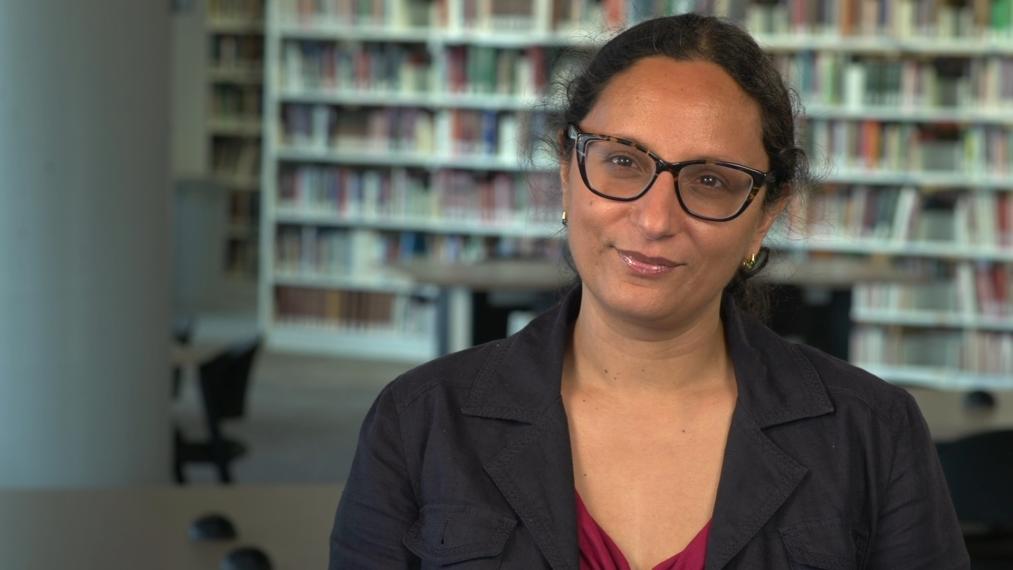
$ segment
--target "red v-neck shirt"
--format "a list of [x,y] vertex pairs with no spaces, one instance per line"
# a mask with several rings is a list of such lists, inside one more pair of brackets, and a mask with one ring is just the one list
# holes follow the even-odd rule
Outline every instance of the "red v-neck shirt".
[[[630,570],[629,564],[621,550],[591,516],[579,495],[575,492],[577,508],[577,521],[580,557],[580,570]],[[700,570],[704,569],[706,549],[711,522],[709,521],[689,543],[684,550],[661,562],[654,566],[652,570]]]

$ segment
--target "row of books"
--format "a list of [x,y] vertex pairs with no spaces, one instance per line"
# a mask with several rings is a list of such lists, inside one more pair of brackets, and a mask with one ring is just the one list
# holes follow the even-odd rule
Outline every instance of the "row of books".
[[247,278],[256,277],[258,272],[258,250],[256,240],[238,236],[229,236],[225,242],[224,270],[231,275]]
[[838,169],[872,169],[959,172],[967,172],[970,179],[984,174],[1003,175],[1010,173],[1013,162],[1013,127],[991,125],[973,125],[892,123],[873,120],[852,121],[846,120],[810,120],[806,121],[803,129],[802,144],[812,158],[828,158]]
[[258,68],[263,67],[264,45],[262,38],[258,36],[247,36],[224,34],[220,34],[210,37],[210,62],[217,68],[239,68],[243,69]]
[[240,179],[257,179],[260,174],[261,148],[258,140],[221,137],[214,137],[211,142],[211,170],[220,177]]
[[[290,20],[303,23],[316,22],[350,25],[388,26],[394,28],[441,28],[451,30],[479,30],[550,31],[600,29],[602,25],[602,13],[597,0],[339,0],[282,0],[280,9]],[[673,5],[689,5],[694,2],[667,2]]]
[[879,187],[836,185],[826,185],[802,202],[792,204],[789,220],[792,231],[813,237],[822,237],[938,242],[979,247],[1013,248],[1013,196],[1008,192],[987,192],[940,191],[924,193],[913,187]]
[[760,34],[781,34],[804,33],[846,35],[887,35],[900,38],[923,36],[965,38],[980,37],[982,33],[1009,35],[1013,26],[1013,3],[1009,0],[971,0],[964,2],[943,2],[936,0],[897,0],[889,2],[866,0],[601,0],[600,4],[590,0],[437,0],[430,2],[419,0],[284,0],[280,8],[290,19],[300,22],[320,21],[347,24],[427,28],[536,31],[617,29],[647,18],[693,11],[713,14],[743,22],[752,32]]
[[[922,282],[908,283],[858,283],[853,290],[853,309],[860,313],[866,311],[894,311],[913,310],[972,316],[1005,317],[1013,315],[1013,267],[1009,264],[965,261],[956,263],[953,267],[929,268],[940,275]],[[934,260],[927,260],[928,265],[943,265]]]
[[498,48],[486,46],[451,46],[437,53],[435,63],[429,51],[420,45],[386,43],[340,44],[325,42],[285,41],[282,70],[283,88],[294,89],[364,90],[407,93],[472,93],[529,96],[542,95],[550,83],[549,60],[563,67],[557,53],[539,46],[523,48]]
[[455,109],[435,112],[426,109],[381,107],[344,111],[328,105],[285,104],[282,110],[281,143],[295,147],[372,152],[398,151],[431,154],[435,156],[487,156],[510,160],[531,156],[532,151],[541,141],[540,136],[547,131],[547,114],[540,112],[504,112]]
[[254,226],[259,219],[260,205],[260,197],[258,193],[254,192],[231,192],[228,197],[228,219],[230,224],[241,226]]
[[264,0],[208,0],[207,13],[213,18],[244,20],[262,20],[264,16]]
[[1013,333],[965,332],[957,330],[900,330],[896,327],[886,327],[861,325],[852,330],[849,359],[867,365],[914,366],[945,370],[987,374],[1013,374]]
[[289,89],[317,89],[376,90],[413,93],[430,91],[434,87],[431,56],[426,46],[396,43],[342,43],[288,40],[283,42],[281,66],[282,87]]
[[1013,57],[995,55],[977,58],[919,59],[891,56],[858,56],[835,52],[806,50],[792,54],[777,54],[774,59],[785,77],[807,102],[842,105],[857,109],[870,105],[902,107],[966,107],[971,105],[989,108],[1013,106]]
[[560,212],[558,178],[548,173],[534,173],[527,176],[500,172],[489,174],[449,170],[441,170],[433,174],[400,168],[380,170],[308,165],[283,166],[279,173],[278,208],[304,212],[330,213],[345,217],[369,219],[460,220],[471,222],[493,222],[499,224],[550,223],[556,221]]
[[397,333],[408,335],[430,335],[435,325],[435,308],[433,304],[410,296],[371,291],[326,289],[303,287],[279,286],[274,289],[275,321],[284,324],[320,326],[342,330],[377,331]]
[[395,264],[424,259],[436,263],[474,263],[491,259],[545,257],[553,259],[560,259],[560,244],[558,240],[514,237],[493,237],[435,234],[410,231],[385,231],[357,228],[353,229],[284,224],[278,226],[275,236],[275,270],[281,274],[344,277],[384,275],[385,271]]
[[746,25],[753,33],[774,34],[809,33],[872,36],[885,35],[900,38],[923,36],[955,38],[979,38],[986,33],[1008,37],[1013,32],[1013,3],[1009,0],[970,0],[955,2],[932,0],[781,0],[774,2],[749,2],[746,11]]
[[306,23],[344,24],[351,25],[387,26],[396,28],[415,27],[427,27],[434,22],[435,6],[427,0],[279,0],[278,11],[290,20]]
[[[574,59],[559,52],[536,46],[523,49],[482,46],[451,46],[438,52],[436,63],[425,46],[391,43],[339,44],[331,42],[289,42],[284,43],[283,86],[292,89],[366,90],[407,93],[490,93],[521,96],[542,95],[555,79],[573,70]],[[924,60],[874,56],[855,56],[836,52],[804,51],[795,54],[778,54],[775,59],[780,69],[807,102],[842,105],[857,109],[869,105],[904,107],[964,107],[972,105],[994,108],[1013,105],[1013,58],[998,56],[980,58]]]
[[211,117],[249,119],[259,123],[263,108],[262,91],[258,86],[247,86],[231,84],[214,84],[211,90]]

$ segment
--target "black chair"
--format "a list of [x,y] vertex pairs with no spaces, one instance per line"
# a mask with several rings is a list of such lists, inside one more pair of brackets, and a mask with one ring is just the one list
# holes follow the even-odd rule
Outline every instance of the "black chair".
[[243,442],[227,437],[223,430],[223,420],[242,418],[245,414],[247,395],[253,364],[261,343],[260,338],[236,345],[200,366],[199,381],[207,428],[207,440],[189,440],[177,426],[174,435],[174,467],[176,482],[186,483],[184,468],[187,463],[211,463],[216,467],[220,483],[232,483],[231,462],[247,453]]
[[[181,319],[174,322],[171,335],[174,342],[178,345],[184,346],[189,345],[192,337],[193,329],[193,321],[189,319]],[[171,395],[174,400],[178,398],[181,390],[182,380],[182,371],[179,366],[172,366],[172,376]]]
[[937,443],[937,448],[958,517],[964,527],[964,536],[974,569],[1013,568],[1013,429],[976,434],[951,442]]

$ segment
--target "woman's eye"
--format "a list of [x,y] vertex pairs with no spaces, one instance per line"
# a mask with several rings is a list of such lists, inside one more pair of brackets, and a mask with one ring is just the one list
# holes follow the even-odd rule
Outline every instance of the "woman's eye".
[[712,174],[699,174],[694,182],[699,185],[714,188],[721,188],[725,187],[724,181],[719,177]]
[[628,156],[622,155],[614,155],[608,158],[608,163],[613,166],[624,168],[634,168],[638,166],[638,164],[635,160]]

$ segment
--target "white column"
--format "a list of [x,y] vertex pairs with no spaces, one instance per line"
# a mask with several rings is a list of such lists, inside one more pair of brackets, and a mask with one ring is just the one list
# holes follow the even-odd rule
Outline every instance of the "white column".
[[21,487],[111,486],[169,481],[168,246],[169,217],[168,138],[168,0],[0,0],[0,343],[0,486]]

